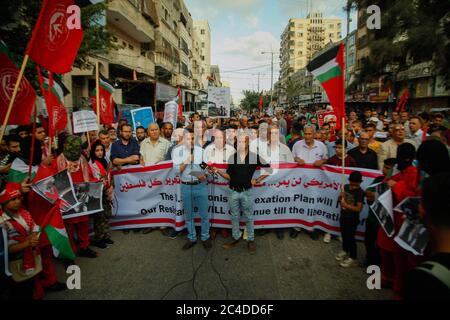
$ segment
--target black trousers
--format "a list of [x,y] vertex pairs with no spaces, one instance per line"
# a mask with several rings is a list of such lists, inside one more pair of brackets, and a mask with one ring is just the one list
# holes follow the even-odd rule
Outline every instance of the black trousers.
[[365,241],[366,255],[367,265],[376,265],[381,266],[381,259],[379,249],[377,246],[376,242],[378,231],[379,226],[378,222],[370,221],[372,220],[367,219],[366,222]]
[[349,213],[341,212],[340,223],[342,238],[342,243],[343,251],[347,253],[352,259],[357,259],[357,247],[355,238],[357,227],[359,223],[359,214],[355,213]]

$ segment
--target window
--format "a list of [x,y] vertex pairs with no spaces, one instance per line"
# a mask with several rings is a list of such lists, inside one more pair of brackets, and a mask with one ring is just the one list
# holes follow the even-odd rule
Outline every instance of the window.
[[339,31],[337,34],[337,38],[340,38],[341,37],[341,33]]
[[201,45],[202,45],[202,48],[205,48],[205,43],[203,41]]
[[329,27],[331,29],[335,28],[334,27],[334,24],[330,24]]
[[333,38],[333,34],[331,32],[329,35],[330,38]]
[[205,29],[201,29],[201,34],[204,35],[206,34]]
[[131,50],[134,50],[134,46],[133,46],[130,44],[128,44],[128,48]]

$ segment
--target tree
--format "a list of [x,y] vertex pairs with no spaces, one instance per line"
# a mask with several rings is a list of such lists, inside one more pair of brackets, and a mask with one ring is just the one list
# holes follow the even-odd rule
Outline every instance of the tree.
[[[261,93],[256,91],[247,90],[243,90],[242,93],[244,97],[241,101],[241,105],[243,109],[250,111],[256,108],[257,109],[259,108],[259,104]],[[270,96],[263,96],[263,108],[268,107],[270,103]]]
[[[2,21],[0,28],[0,37],[7,45],[11,54],[13,61],[20,67],[41,8],[42,0],[15,0],[3,3],[0,13],[0,21]],[[87,60],[88,56],[92,54],[105,54],[111,49],[118,48],[114,44],[112,35],[101,22],[104,17],[105,11],[107,7],[105,3],[101,3],[82,8],[81,15],[81,20],[84,33],[84,37],[73,66],[84,69],[89,67]],[[39,88],[34,62],[30,61],[26,73],[27,79],[34,84],[35,88]]]
[[444,76],[448,83],[450,79],[450,7],[448,1],[428,0],[419,0],[415,1],[407,0],[386,1],[382,0],[355,0],[359,8],[366,8],[370,5],[378,5],[381,10],[381,29],[370,31],[369,38],[369,46],[371,53],[360,75],[358,80],[362,81],[374,71],[379,75],[385,73],[389,70],[401,70],[412,64],[428,61],[433,61],[436,73]]
[[295,82],[295,81],[290,78],[286,81],[285,90],[286,88],[286,95],[288,102],[289,106],[292,106],[296,97],[299,96],[300,92],[300,89]]

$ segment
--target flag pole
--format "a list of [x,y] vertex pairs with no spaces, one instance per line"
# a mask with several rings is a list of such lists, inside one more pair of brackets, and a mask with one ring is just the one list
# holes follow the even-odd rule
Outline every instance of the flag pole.
[[96,101],[97,119],[98,126],[100,129],[100,101],[99,82],[99,63],[97,60],[96,65]]
[[341,183],[342,181],[341,188],[342,192],[344,191],[345,175],[345,153],[346,149],[345,130],[345,117],[342,117],[342,164]]
[[20,84],[23,78],[24,73],[29,57],[27,53],[24,57],[19,75],[15,84],[13,94],[9,103],[8,109],[1,129],[0,136],[0,144],[3,139],[6,129],[7,124],[17,95]]
[[30,161],[28,171],[28,179],[27,177],[28,182],[32,182],[30,180],[31,176],[33,163],[35,147],[35,134],[36,130],[37,114],[37,110],[36,101],[33,107],[34,111],[33,116],[32,138],[32,143],[30,155]]

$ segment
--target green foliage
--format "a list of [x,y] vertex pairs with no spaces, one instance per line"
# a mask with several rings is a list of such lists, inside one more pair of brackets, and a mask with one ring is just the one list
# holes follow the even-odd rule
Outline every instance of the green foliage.
[[450,81],[450,5],[449,1],[429,0],[398,0],[394,1],[376,0],[356,0],[358,7],[363,9],[372,4],[380,6],[381,12],[381,29],[369,31],[369,46],[371,54],[358,80],[362,81],[371,74],[384,74],[388,67],[398,70],[404,69],[409,65],[427,61],[433,61],[436,73],[442,75]]
[[[256,91],[247,90],[243,90],[242,93],[244,97],[241,101],[241,105],[242,109],[244,109],[250,111],[256,108],[256,110],[259,106],[260,97],[261,93]],[[263,108],[267,108],[269,106],[270,102],[270,96],[263,96]]]

